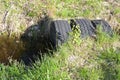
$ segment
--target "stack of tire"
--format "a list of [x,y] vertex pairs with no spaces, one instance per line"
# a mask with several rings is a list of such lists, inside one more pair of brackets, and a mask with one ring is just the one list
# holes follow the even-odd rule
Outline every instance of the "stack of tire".
[[96,30],[98,26],[99,28],[99,24],[101,28],[102,26],[102,31],[111,36],[112,34],[112,30],[110,25],[104,20],[96,20],[80,19],[70,19],[70,23],[66,20],[58,20],[52,21],[50,29],[50,35],[49,39],[51,40],[51,45],[52,43],[53,48],[58,48],[56,47],[60,45],[65,42],[66,42],[69,36],[69,33],[73,30],[79,26],[81,38],[92,37],[96,35]]
[[74,27],[75,29],[77,25],[78,25],[81,32],[81,34],[80,32],[81,38],[86,38],[84,37],[92,36],[96,35],[96,29],[98,25],[101,25],[103,31],[110,35],[112,35],[112,30],[110,25],[104,20],[97,20],[81,19],[69,19],[70,23],[69,24],[68,20],[53,20],[47,16],[45,17],[41,20],[38,22],[39,23],[28,28],[25,32],[21,37],[22,41],[26,44],[26,48],[25,55],[22,56],[22,60],[27,64],[32,60],[32,61],[35,60],[33,56],[38,56],[38,52],[43,55],[46,51],[51,50],[57,49],[57,47],[68,40],[69,35],[70,31],[71,33]]

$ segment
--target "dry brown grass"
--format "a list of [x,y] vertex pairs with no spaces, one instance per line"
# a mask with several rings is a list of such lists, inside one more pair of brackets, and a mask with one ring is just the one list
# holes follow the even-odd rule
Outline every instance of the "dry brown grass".
[[107,1],[103,1],[103,6],[104,10],[102,12],[101,16],[102,18],[107,20],[113,29],[117,31],[119,34],[120,26],[120,8],[119,10],[120,5],[120,1],[118,0],[105,0]]
[[8,63],[9,62],[9,58],[15,59],[19,59],[22,53],[22,52],[24,49],[22,42],[19,42],[21,41],[17,38],[4,36],[0,36],[0,64],[1,62],[4,63]]

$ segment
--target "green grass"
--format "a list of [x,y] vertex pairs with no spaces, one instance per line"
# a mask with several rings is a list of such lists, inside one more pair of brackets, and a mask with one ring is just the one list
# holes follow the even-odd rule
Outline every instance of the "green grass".
[[[0,64],[0,80],[120,80],[120,36],[116,33],[111,37],[99,30],[97,35],[97,39],[95,40],[90,38],[82,39],[79,38],[80,36],[79,32],[75,31],[71,33],[71,37],[69,41],[61,46],[60,47],[57,51],[53,52],[52,56],[45,55],[43,59],[42,60],[38,60],[32,65],[34,66],[25,66],[22,62],[20,63],[14,60],[10,60],[10,64],[8,65]],[[16,44],[22,51],[23,49],[20,42],[20,44],[16,43],[13,42],[17,40],[19,42],[18,38],[21,33],[29,26],[36,23],[41,17],[42,16],[44,16],[44,13],[48,13],[48,15],[54,19],[63,18],[67,19],[77,17],[83,18],[81,17],[92,19],[101,18],[105,19],[109,22],[113,29],[115,28],[120,29],[119,23],[120,19],[119,18],[119,14],[120,10],[119,9],[120,5],[114,2],[112,4],[108,2],[106,4],[104,0],[84,0],[86,1],[80,0],[29,0],[31,1],[25,0],[12,0],[14,1],[6,0],[0,0],[0,9],[1,7],[0,13],[0,40],[2,44],[0,42],[0,56],[4,56],[2,55],[11,52],[9,51],[14,51],[14,48],[16,48]],[[8,47],[8,45],[7,41],[9,41],[9,45],[13,46],[12,47]],[[110,12],[112,11],[113,12],[112,17],[110,13]],[[15,54],[16,55],[18,55],[17,50]],[[6,14],[7,10],[9,12]],[[1,37],[2,36],[6,37],[5,38]],[[115,7],[114,11],[113,7]],[[19,49],[18,52],[20,52]]]
[[[115,34],[114,33],[113,37],[105,37],[109,35],[103,35],[103,33],[100,34],[102,37],[102,38],[97,37],[97,41],[92,40],[88,38],[88,39],[84,40],[86,39],[81,40],[81,39],[77,37],[81,35],[74,36],[66,43],[61,46],[57,51],[56,50],[52,56],[50,56],[46,55],[42,60],[38,60],[30,67],[29,65],[28,67],[23,64],[24,63],[19,63],[15,61],[10,60],[10,65],[8,66],[6,66],[2,64],[0,64],[0,80],[78,80],[76,79],[83,80],[119,80],[120,78],[120,46],[114,46],[114,42],[119,42],[120,37]],[[73,36],[76,33],[72,33]],[[103,44],[102,42],[103,40]],[[119,45],[118,43],[117,45]],[[78,43],[79,42],[81,43]]]

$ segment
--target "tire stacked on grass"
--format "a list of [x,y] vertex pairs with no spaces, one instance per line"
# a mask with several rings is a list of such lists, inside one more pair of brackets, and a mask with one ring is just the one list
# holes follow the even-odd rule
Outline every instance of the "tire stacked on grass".
[[41,34],[39,25],[33,25],[31,26],[25,30],[24,34],[22,34],[21,39],[23,42],[25,46],[25,50],[22,56],[21,57],[22,62],[23,61],[25,65],[30,65],[33,61],[34,63],[37,58],[34,56],[38,56],[38,52],[40,47],[38,47],[38,43],[40,46],[42,43],[41,44],[42,40],[42,39],[40,35]]
[[102,31],[111,36],[112,36],[113,33],[112,32],[111,26],[104,20],[91,20],[92,23],[96,30],[98,27],[102,27]]
[[[55,48],[59,45],[60,45],[65,42],[66,42],[69,36],[69,34],[72,30],[73,29],[77,28],[77,26],[79,26],[81,37],[82,38],[84,38],[90,36],[94,36],[96,33],[96,29],[98,25],[102,25],[101,26],[103,29],[103,31],[111,35],[112,34],[112,30],[109,24],[104,20],[96,20],[80,19],[71,19],[70,21],[70,25],[67,20],[52,20],[47,17],[48,18],[45,18],[38,23],[38,25],[35,25],[28,28],[22,36],[22,40],[27,42],[29,45],[31,49],[37,48],[36,47],[37,44],[39,47],[42,47],[41,49],[41,51],[45,52],[44,51],[43,49],[44,47],[44,50],[46,46],[46,49],[49,48]],[[40,44],[42,45],[39,46],[39,44]],[[41,46],[45,46],[43,47]],[[50,46],[52,47],[49,47]]]
[[36,25],[33,25],[29,27],[25,30],[24,34],[22,34],[21,39],[25,45],[25,51],[21,57],[22,61],[27,65],[28,65],[32,62],[36,62],[34,61],[36,60],[38,56],[43,57],[44,53],[45,53],[49,50],[47,49],[50,49],[50,44],[49,46],[50,42],[49,37],[50,32],[50,28],[51,18],[50,18],[47,16],[45,17],[39,21],[38,22]]
[[67,41],[68,37],[69,37],[69,34],[72,30],[71,29],[71,27],[67,20],[54,20],[56,21],[52,21],[50,31],[50,40],[52,45],[54,49],[58,46]]
[[32,62],[35,62],[36,58],[36,55],[37,57],[40,53],[40,58],[45,52],[46,54],[46,51],[51,50],[53,50],[51,51],[56,50],[59,45],[61,45],[67,41],[69,37],[69,33],[73,30],[77,28],[78,29],[79,27],[80,31],[81,38],[85,38],[90,36],[94,37],[92,36],[96,35],[96,27],[97,29],[98,25],[102,25],[100,26],[102,27],[104,32],[108,33],[110,35],[112,34],[112,30],[110,26],[106,21],[102,20],[96,20],[80,19],[70,19],[70,25],[69,22],[66,20],[53,20],[48,17],[46,17],[44,18],[40,21],[39,21],[37,25],[34,25],[28,28],[25,32],[21,37],[21,38],[24,43],[27,43],[25,48],[26,48],[25,53],[26,54],[21,57],[21,58],[26,65],[28,65]]
[[71,27],[75,29],[76,27],[77,29],[76,25],[77,26],[81,27],[79,28],[81,32],[80,35],[81,33],[81,38],[85,38],[86,37],[95,35],[95,28],[92,24],[90,20],[86,19],[71,19],[71,23],[70,21],[71,25]]

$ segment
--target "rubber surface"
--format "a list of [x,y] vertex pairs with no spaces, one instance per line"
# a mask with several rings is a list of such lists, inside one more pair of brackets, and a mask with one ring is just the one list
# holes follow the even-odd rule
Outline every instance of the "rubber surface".
[[23,42],[25,46],[25,50],[22,56],[21,55],[21,59],[25,64],[26,65],[30,65],[33,61],[34,63],[38,56],[40,57],[44,56],[44,52],[45,54],[48,50],[49,48],[50,50],[50,44],[49,46],[50,41],[49,40],[47,35],[46,37],[46,33],[44,36],[43,32],[46,32],[44,31],[42,32],[40,26],[38,25],[33,25],[29,27],[25,30],[24,34],[21,35],[21,39]]
[[54,48],[55,48],[63,43],[68,39],[70,31],[71,32],[72,31],[69,23],[67,22],[69,21],[63,20],[56,20],[51,23],[50,34],[50,40],[53,47]]
[[[35,58],[33,57],[38,55],[38,51],[40,50],[42,46],[41,45],[42,39],[40,33],[41,35],[40,26],[38,25],[33,25],[29,27],[28,27],[21,36],[21,40],[22,40],[25,46],[25,50],[23,54],[20,59],[21,60],[23,61],[25,65],[30,65],[32,61],[33,63],[35,59]],[[38,46],[39,43],[39,48]]]
[[39,21],[38,22],[39,27],[40,25],[41,36],[43,36],[47,38],[49,37],[50,31],[50,25],[53,20],[51,20],[53,19],[48,16],[46,16]]
[[110,25],[104,20],[91,20],[92,23],[95,28],[97,28],[100,24],[102,26],[102,30],[107,33],[107,34],[112,35],[112,30]]
[[81,38],[84,38],[88,36],[92,36],[95,35],[95,26],[94,28],[90,20],[86,19],[72,19],[70,23],[71,23],[71,27],[73,28],[77,28],[75,27],[78,26],[80,27],[81,34],[80,32],[81,35]]

